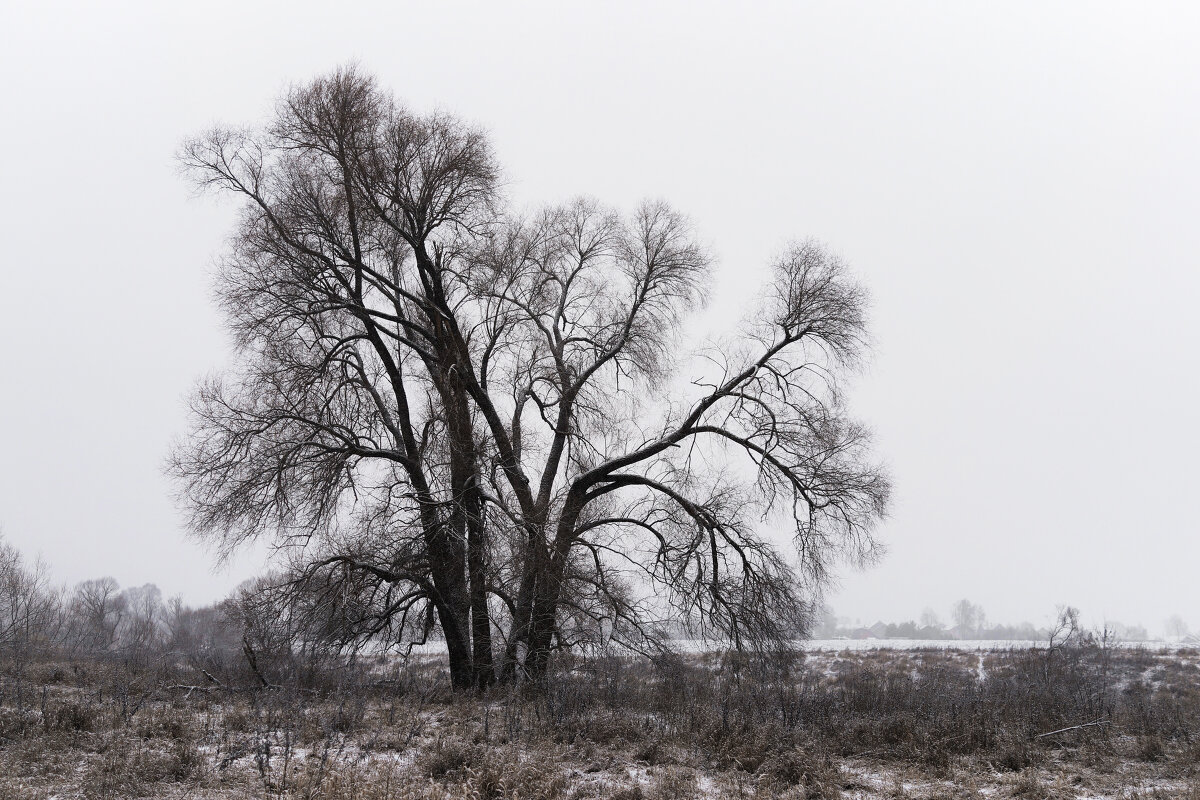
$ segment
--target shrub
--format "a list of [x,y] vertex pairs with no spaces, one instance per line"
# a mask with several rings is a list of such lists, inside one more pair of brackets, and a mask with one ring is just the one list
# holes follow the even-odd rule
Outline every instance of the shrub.
[[655,775],[648,794],[649,800],[692,800],[699,796],[699,788],[695,773],[691,770],[677,767],[667,767]]
[[759,773],[771,785],[781,788],[802,787],[806,798],[832,798],[841,797],[838,788],[838,770],[827,754],[816,752],[812,749],[804,750],[797,748],[774,753],[760,768]]
[[100,715],[100,707],[96,704],[88,703],[74,699],[48,705],[45,712],[44,722],[47,730],[70,732],[91,732],[95,730],[97,721]]
[[482,763],[485,755],[484,749],[478,745],[470,744],[458,738],[443,737],[438,739],[433,746],[422,753],[417,760],[418,771],[424,776],[436,779],[441,779],[460,775]]

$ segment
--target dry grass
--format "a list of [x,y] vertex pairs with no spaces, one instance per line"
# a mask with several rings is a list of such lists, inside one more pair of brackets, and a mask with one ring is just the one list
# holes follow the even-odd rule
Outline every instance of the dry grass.
[[[187,673],[146,675],[104,664],[47,664],[39,666],[40,683],[5,689],[0,708],[0,798],[281,798],[364,800],[432,798],[688,800],[692,798],[888,798],[918,800],[983,797],[1047,798],[1108,797],[1126,800],[1167,797],[1200,800],[1200,671],[1197,656],[1089,649],[1066,652],[872,652],[811,655],[806,662],[752,663],[713,654],[656,665],[617,657],[565,663],[541,692],[498,691],[483,697],[453,697],[436,665],[417,662],[380,672],[379,665],[322,686],[250,691],[169,687],[198,683]],[[1037,734],[1099,719],[1107,723],[1046,737]]]

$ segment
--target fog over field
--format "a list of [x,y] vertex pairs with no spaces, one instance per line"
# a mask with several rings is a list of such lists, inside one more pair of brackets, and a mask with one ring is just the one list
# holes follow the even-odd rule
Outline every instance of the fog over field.
[[717,258],[709,307],[688,329],[694,340],[734,327],[787,241],[815,237],[844,258],[870,294],[873,357],[848,394],[854,412],[871,426],[894,483],[892,510],[877,532],[888,553],[864,571],[843,570],[828,599],[837,613],[867,623],[915,619],[929,606],[947,619],[952,602],[968,596],[997,620],[1048,625],[1060,604],[1080,606],[1091,624],[1114,619],[1159,631],[1172,613],[1200,629],[1200,539],[1195,510],[1198,464],[1200,219],[1200,8],[1190,3],[610,4],[354,4],[334,10],[316,3],[53,4],[13,1],[0,7],[0,147],[3,153],[0,391],[0,525],[8,542],[49,562],[55,580],[67,584],[110,574],[127,587],[152,582],[194,604],[212,602],[263,568],[264,548],[245,550],[219,570],[206,548],[187,540],[162,469],[170,441],[186,429],[185,396],[198,378],[228,362],[231,348],[211,296],[213,263],[236,217],[232,203],[193,198],[173,159],[184,138],[220,122],[237,125],[265,120],[282,90],[354,59],[418,112],[444,108],[490,130],[510,197],[526,207],[588,194],[629,210],[643,198],[665,198],[686,215]]

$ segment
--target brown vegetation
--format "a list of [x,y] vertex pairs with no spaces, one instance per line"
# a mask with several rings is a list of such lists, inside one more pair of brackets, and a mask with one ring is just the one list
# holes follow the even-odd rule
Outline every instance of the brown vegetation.
[[1195,797],[1200,783],[1200,654],[1106,648],[1087,642],[1050,649],[975,653],[942,650],[825,652],[771,662],[716,653],[652,662],[615,656],[563,659],[540,692],[500,689],[471,698],[452,691],[445,669],[427,659],[372,658],[294,673],[288,683],[265,688],[246,672],[240,682],[217,686],[195,667],[161,661],[153,666],[116,658],[43,660],[6,679],[0,717],[0,796],[18,798],[228,797],[349,798],[799,798],[1118,797]]

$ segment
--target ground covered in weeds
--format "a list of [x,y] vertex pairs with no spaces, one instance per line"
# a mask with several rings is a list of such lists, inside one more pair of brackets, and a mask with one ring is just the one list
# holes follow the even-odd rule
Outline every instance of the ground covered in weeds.
[[888,650],[816,653],[767,663],[714,654],[651,662],[629,658],[563,659],[545,686],[495,690],[483,696],[453,695],[433,662],[374,659],[281,687],[219,685],[184,668],[105,662],[31,664],[5,678],[0,716],[0,798],[327,798],[331,800],[401,800],[405,798],[607,798],[677,800],[688,798],[1180,798],[1200,800],[1200,652],[1161,652],[1090,646],[990,652]]

